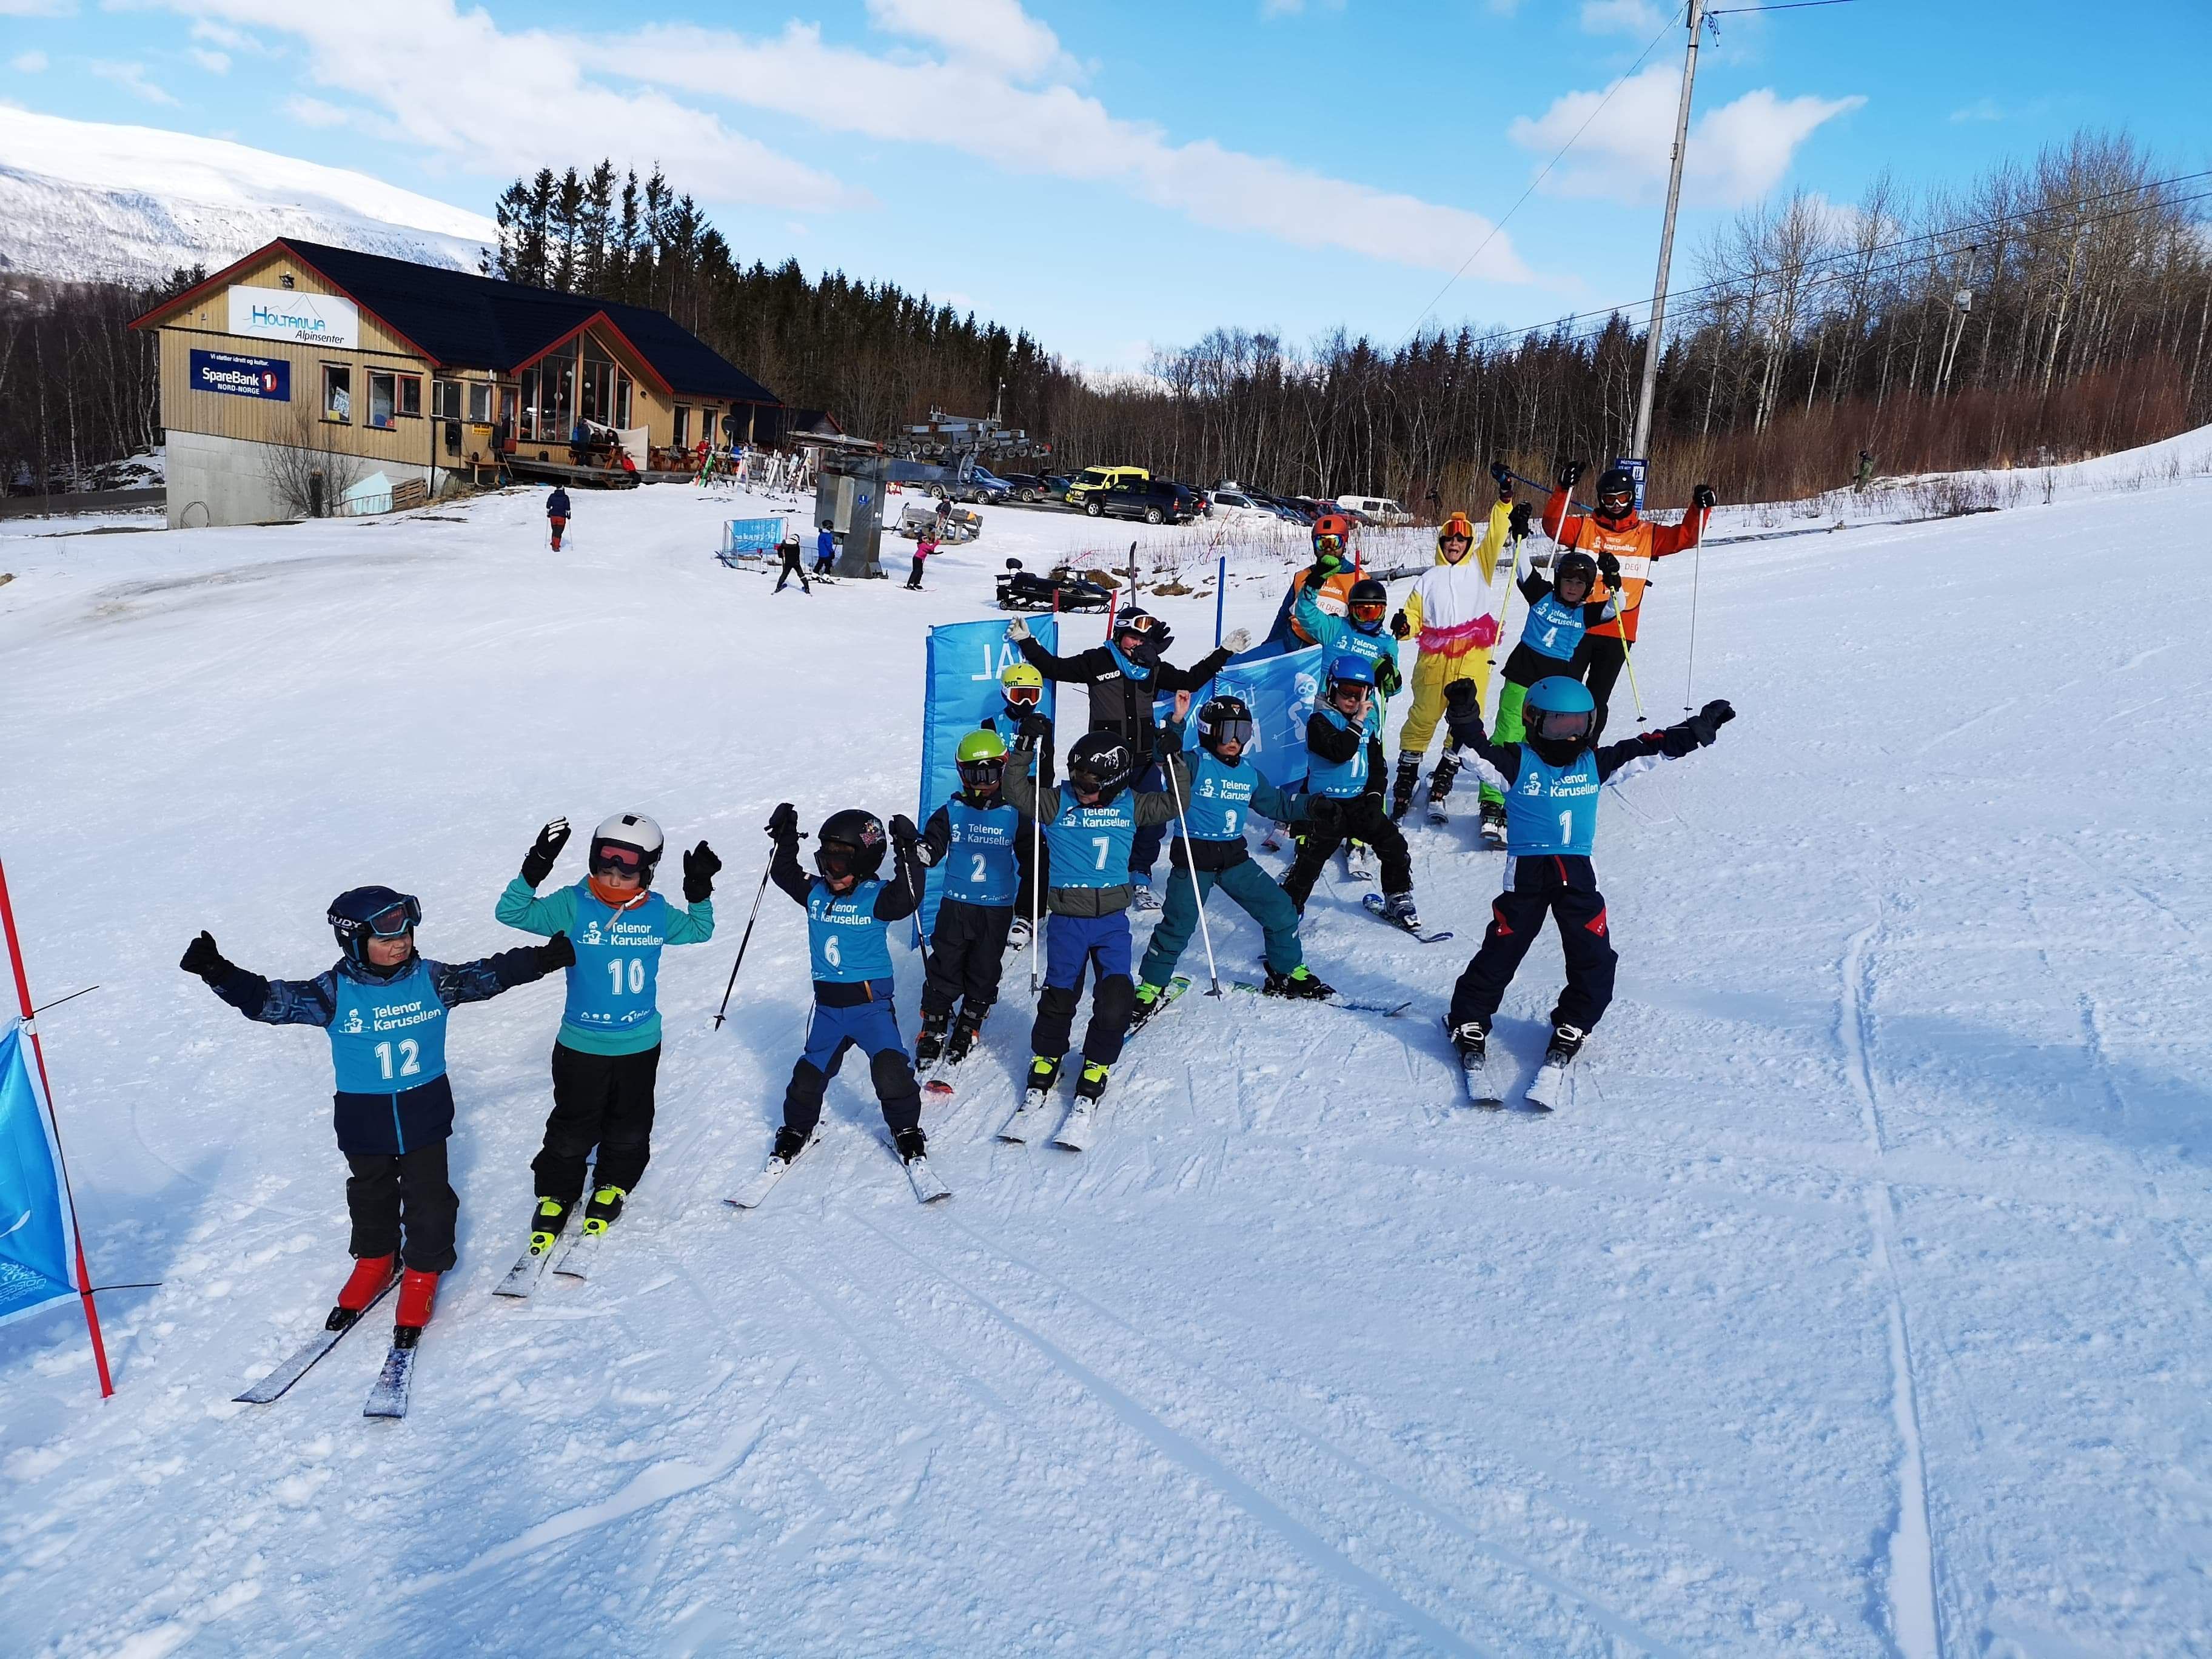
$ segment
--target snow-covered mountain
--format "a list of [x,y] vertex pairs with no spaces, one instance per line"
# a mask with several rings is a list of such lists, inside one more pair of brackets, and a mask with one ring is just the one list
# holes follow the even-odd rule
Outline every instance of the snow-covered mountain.
[[150,128],[78,121],[0,105],[0,270],[63,278],[145,281],[198,263],[214,270],[277,236],[287,234],[410,259],[474,270],[482,248],[495,244],[495,228],[484,217],[355,172],[318,165],[233,143]]

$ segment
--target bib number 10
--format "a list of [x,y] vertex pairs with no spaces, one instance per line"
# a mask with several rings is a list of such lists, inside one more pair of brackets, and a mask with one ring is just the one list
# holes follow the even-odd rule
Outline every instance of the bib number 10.
[[611,977],[611,988],[613,994],[619,996],[627,989],[632,995],[643,994],[646,980],[646,964],[643,959],[636,957],[629,958],[613,957],[606,963]]

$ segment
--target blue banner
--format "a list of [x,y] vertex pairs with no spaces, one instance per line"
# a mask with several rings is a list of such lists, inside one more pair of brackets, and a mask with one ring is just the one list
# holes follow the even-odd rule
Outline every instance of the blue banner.
[[780,517],[727,520],[724,546],[720,555],[725,562],[740,556],[764,553],[774,550],[784,540],[786,520]]
[[0,1323],[78,1293],[73,1248],[74,1223],[58,1173],[59,1162],[20,1023],[0,1037]]
[[1186,732],[1186,748],[1196,745],[1196,705],[1208,696],[1238,696],[1253,710],[1255,736],[1245,752],[1259,772],[1279,787],[1289,792],[1305,779],[1310,763],[1304,733],[1319,689],[1321,647],[1307,647],[1293,652],[1267,654],[1271,647],[1262,646],[1251,653],[1232,659],[1194,701],[1194,713]]
[[[1003,669],[1022,659],[1002,621],[986,620],[933,627],[927,641],[920,806],[915,818],[919,828],[960,788],[955,757],[959,742],[1005,706],[999,677]],[[929,872],[923,905],[918,919],[917,946],[933,928],[942,884],[941,871]],[[1046,651],[1057,653],[1057,618],[1042,616],[1027,618],[1030,634]],[[1041,709],[1050,718],[1054,709],[1054,685],[1048,679]]]
[[277,401],[289,401],[289,361],[197,349],[189,352],[189,384],[193,390]]

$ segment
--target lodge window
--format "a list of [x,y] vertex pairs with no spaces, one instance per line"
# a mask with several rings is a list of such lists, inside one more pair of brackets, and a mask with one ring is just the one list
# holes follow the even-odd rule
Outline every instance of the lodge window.
[[541,441],[567,441],[574,381],[574,362],[568,357],[546,359],[525,369],[520,378],[521,410],[524,438]]
[[351,418],[350,368],[347,366],[325,364],[324,369],[323,414],[325,420],[349,424]]
[[459,381],[441,379],[433,381],[433,416],[437,418],[459,420],[461,416],[461,386]]
[[395,425],[396,377],[392,373],[372,370],[368,376],[369,400],[367,424],[373,428],[387,429]]
[[400,416],[420,417],[422,411],[420,377],[410,375],[399,375],[397,380],[397,412]]
[[488,423],[491,421],[494,388],[489,382],[470,382],[468,387],[468,419],[473,422]]
[[673,408],[672,445],[678,448],[689,447],[690,409],[679,404]]

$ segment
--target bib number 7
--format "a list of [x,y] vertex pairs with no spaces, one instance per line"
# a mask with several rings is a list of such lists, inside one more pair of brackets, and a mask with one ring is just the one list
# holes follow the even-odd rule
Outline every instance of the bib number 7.
[[1093,837],[1094,845],[1097,848],[1096,871],[1103,872],[1107,866],[1107,860],[1111,844],[1110,837],[1102,836]]

